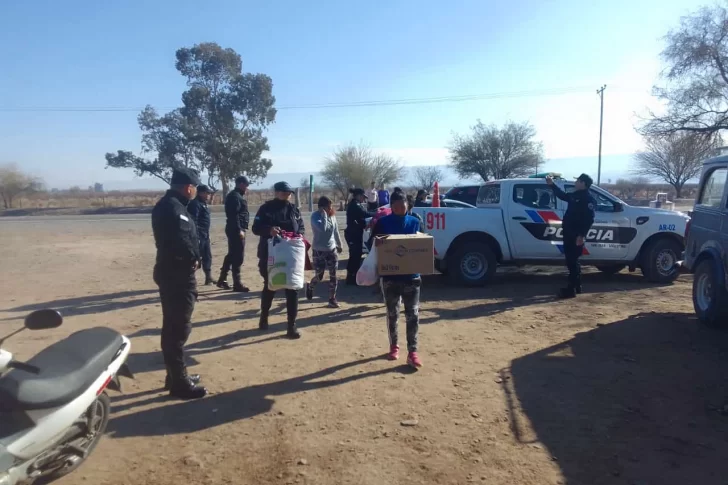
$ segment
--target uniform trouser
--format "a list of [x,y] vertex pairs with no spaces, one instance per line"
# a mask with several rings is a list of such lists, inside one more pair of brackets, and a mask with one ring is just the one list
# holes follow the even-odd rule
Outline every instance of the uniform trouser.
[[349,258],[347,264],[347,276],[346,278],[348,282],[355,281],[357,273],[362,263],[362,254],[363,237],[355,238],[347,238],[347,243],[349,251]]
[[329,299],[335,299],[338,283],[337,275],[338,257],[336,250],[324,251],[313,250],[313,264],[315,273],[313,278],[310,282],[310,287],[315,287],[324,277],[324,273],[327,269],[329,273]]
[[[264,285],[261,297],[261,318],[268,318],[270,309],[276,292],[268,289],[268,280],[267,257],[266,260],[259,260],[259,272],[264,280]],[[285,289],[287,317],[287,321],[289,326],[294,324],[297,318],[298,306],[298,291],[290,289]]]
[[405,316],[406,322],[407,348],[409,352],[417,352],[418,340],[419,318],[419,304],[421,284],[421,279],[419,278],[408,281],[399,281],[387,280],[381,278],[380,283],[387,310],[387,323],[390,347],[398,346],[398,321],[400,310],[400,299],[404,304]]
[[222,268],[221,269],[221,279],[226,279],[228,271],[231,270],[232,272],[234,282],[240,282],[241,267],[244,261],[245,238],[240,238],[239,233],[235,234],[227,234],[228,252],[224,259]]
[[155,269],[154,279],[159,288],[163,318],[161,336],[161,346],[165,364],[168,372],[173,379],[178,379],[185,374],[186,368],[184,357],[184,346],[191,332],[191,320],[197,296],[196,278],[194,272],[181,275],[179,271],[171,272]]
[[576,243],[576,236],[572,236],[566,237],[566,234],[564,237],[564,254],[567,268],[569,272],[568,281],[568,288],[573,289],[579,288],[581,285],[581,269],[579,259],[583,252],[583,245],[579,246]]
[[211,274],[212,259],[211,248],[211,243],[208,235],[206,238],[201,236],[199,242],[200,253],[202,261],[202,267],[203,271],[206,276],[210,276]]

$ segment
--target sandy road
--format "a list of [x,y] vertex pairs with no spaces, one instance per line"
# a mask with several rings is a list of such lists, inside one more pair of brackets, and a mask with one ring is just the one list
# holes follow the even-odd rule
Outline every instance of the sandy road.
[[[312,302],[302,301],[299,321],[304,339],[294,342],[282,339],[285,319],[282,301],[277,299],[270,333],[257,331],[259,279],[251,239],[243,274],[253,293],[239,296],[204,286],[194,317],[194,329],[188,346],[191,369],[202,374],[212,396],[197,402],[170,401],[160,389],[164,373],[159,348],[160,306],[150,274],[154,251],[147,217],[122,220],[56,219],[31,223],[0,221],[0,243],[4,249],[0,297],[0,332],[16,328],[25,314],[35,308],[54,306],[66,315],[66,325],[53,331],[22,334],[6,343],[21,359],[79,328],[108,325],[132,337],[133,353],[129,362],[138,378],[125,383],[125,395],[113,395],[114,411],[106,437],[85,465],[59,484],[319,484],[449,484],[478,483],[518,485],[567,484],[724,484],[728,471],[728,392],[728,335],[700,327],[693,318],[688,276],[669,286],[647,285],[638,274],[620,274],[610,279],[592,272],[585,276],[585,294],[570,302],[556,302],[552,296],[564,276],[561,268],[541,268],[500,274],[492,286],[474,289],[452,288],[438,276],[425,277],[421,313],[421,352],[426,367],[413,375],[401,364],[382,360],[387,345],[383,307],[369,288],[340,287],[341,310],[327,310],[323,286]],[[213,234],[214,265],[219,265],[225,244],[220,223]]]

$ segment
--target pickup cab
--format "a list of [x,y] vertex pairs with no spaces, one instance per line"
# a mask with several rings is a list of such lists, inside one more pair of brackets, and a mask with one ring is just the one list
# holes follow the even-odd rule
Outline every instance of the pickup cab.
[[[434,237],[436,269],[448,275],[453,283],[471,286],[484,285],[492,278],[498,265],[563,265],[563,238],[561,224],[567,203],[556,198],[543,177],[492,181],[481,185],[478,192],[476,208],[441,208],[423,207],[412,209],[423,217],[425,231]],[[599,187],[593,186],[590,190],[596,202],[594,223],[586,238],[581,264],[594,266],[604,273],[614,274],[629,266],[630,272],[639,268],[648,281],[664,283],[673,281],[679,274],[677,263],[684,248],[684,233],[689,218],[686,214],[668,210],[630,206]],[[555,182],[566,192],[574,191],[574,182],[556,178]]]

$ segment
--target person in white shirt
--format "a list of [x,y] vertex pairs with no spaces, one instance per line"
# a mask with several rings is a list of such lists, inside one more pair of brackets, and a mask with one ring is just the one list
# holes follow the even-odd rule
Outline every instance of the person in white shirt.
[[376,211],[378,207],[378,192],[376,188],[376,183],[372,180],[368,198],[368,211]]

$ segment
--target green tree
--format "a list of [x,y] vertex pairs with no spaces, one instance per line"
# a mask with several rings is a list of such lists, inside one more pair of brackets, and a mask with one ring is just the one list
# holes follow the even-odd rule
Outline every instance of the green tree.
[[270,148],[264,133],[270,124],[274,122],[276,113],[271,77],[263,74],[242,73],[242,59],[233,49],[224,49],[215,43],[202,43],[189,48],[179,49],[176,54],[176,68],[187,80],[188,90],[183,93],[182,98],[184,105],[180,112],[186,121],[190,139],[202,169],[208,173],[211,181],[219,180],[225,194],[231,181],[236,175],[245,174],[253,180],[265,177],[273,163],[261,155]]
[[710,135],[728,128],[728,11],[724,5],[705,7],[690,15],[682,18],[679,27],[670,31],[665,37],[666,45],[661,55],[667,66],[663,73],[664,87],[655,86],[653,90],[655,95],[665,102],[667,106],[665,114],[658,115],[651,112],[648,120],[640,129],[642,134],[648,136],[664,136],[681,131],[685,131]]
[[275,119],[275,98],[272,93],[272,79],[266,75],[242,73],[242,60],[234,50],[221,48],[217,43],[202,43],[189,48],[181,48],[176,53],[176,68],[187,80],[188,89],[182,95],[183,107],[160,116],[153,107],[147,106],[137,118],[142,134],[142,152],[139,156],[124,150],[106,154],[107,167],[133,169],[138,176],[150,175],[169,182],[173,169],[182,166],[191,167],[208,176],[208,185],[214,188],[220,183],[226,194],[231,180],[238,175],[245,174],[253,180],[264,177],[272,165],[271,160],[261,157],[269,148],[264,132]]
[[543,159],[541,143],[535,141],[536,133],[535,128],[527,122],[520,123],[508,122],[501,128],[494,125],[485,125],[479,120],[472,128],[472,134],[464,136],[455,134],[449,148],[452,166],[461,179],[467,179],[475,175],[480,176],[483,181],[519,177],[534,174]]
[[[169,183],[173,169],[182,166],[195,168],[199,171],[201,167],[195,156],[192,145],[189,139],[190,133],[186,120],[181,114],[180,110],[175,110],[160,117],[152,106],[146,106],[144,110],[138,115],[137,120],[142,133],[142,156],[136,156],[132,152],[120,150],[115,153],[106,153],[107,168],[132,168],[137,176],[151,175]],[[143,157],[151,154],[154,158],[150,159]]]

